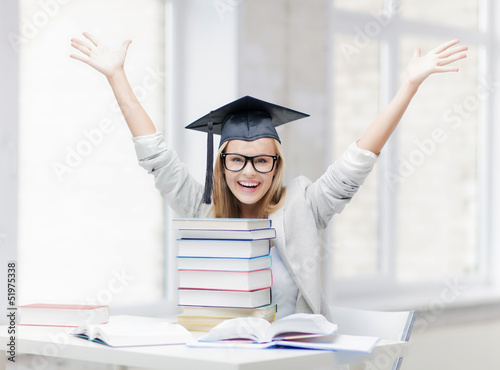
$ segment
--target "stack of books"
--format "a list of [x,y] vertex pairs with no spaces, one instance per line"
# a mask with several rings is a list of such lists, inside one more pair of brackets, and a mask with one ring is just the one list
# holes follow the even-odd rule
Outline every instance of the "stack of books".
[[173,219],[173,228],[179,230],[177,266],[179,279],[179,305],[184,311],[178,315],[178,322],[190,331],[208,331],[216,325],[228,319],[248,316],[261,317],[271,322],[275,319],[276,305],[271,304],[272,275],[270,250],[271,240],[276,237],[276,232],[271,226],[271,221],[266,219]]

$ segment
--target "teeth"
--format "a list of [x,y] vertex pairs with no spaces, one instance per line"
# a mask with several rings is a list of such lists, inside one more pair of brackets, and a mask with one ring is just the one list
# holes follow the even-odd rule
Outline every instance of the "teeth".
[[248,187],[257,187],[258,185],[258,183],[253,183],[241,182],[242,181],[238,182],[243,186]]

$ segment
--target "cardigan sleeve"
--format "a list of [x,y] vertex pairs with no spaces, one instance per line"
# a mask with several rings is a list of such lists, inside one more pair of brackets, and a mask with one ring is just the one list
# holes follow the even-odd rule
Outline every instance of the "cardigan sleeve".
[[370,151],[359,148],[354,141],[347,149],[340,158],[336,160],[318,180],[310,185],[306,190],[306,195],[314,214],[318,227],[325,228],[335,213],[340,213],[343,209],[350,201],[371,171],[377,160],[378,156]]
[[203,189],[201,185],[191,177],[184,165],[179,159],[175,151],[167,146],[161,133],[157,132],[150,135],[134,137],[133,141],[140,166],[154,176],[155,185],[165,199],[173,210],[182,217],[200,217],[202,210],[202,197]]

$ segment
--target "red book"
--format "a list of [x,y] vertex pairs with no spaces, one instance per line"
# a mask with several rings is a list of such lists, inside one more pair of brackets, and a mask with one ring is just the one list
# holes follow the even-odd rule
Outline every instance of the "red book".
[[104,324],[108,322],[109,316],[109,310],[108,306],[100,305],[55,304],[35,303],[37,304],[31,304],[19,306],[19,325],[34,326],[50,326],[75,327],[86,324]]

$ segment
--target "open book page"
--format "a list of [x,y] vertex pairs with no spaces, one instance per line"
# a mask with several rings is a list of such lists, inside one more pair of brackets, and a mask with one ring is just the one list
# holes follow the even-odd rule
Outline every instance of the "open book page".
[[267,331],[264,341],[268,341],[285,338],[302,334],[323,335],[333,334],[338,329],[338,325],[330,323],[323,315],[299,313],[287,316],[279,320],[275,321]]
[[275,342],[260,343],[249,341],[234,341],[230,340],[216,341],[207,341],[193,340],[186,343],[188,347],[214,348],[247,349],[263,349],[276,347]]
[[153,318],[129,316],[112,316],[107,324],[93,325],[88,325],[82,326],[74,330],[73,335],[81,337],[88,337],[88,339],[114,347],[127,346],[157,345],[168,344],[176,344],[185,343],[192,339],[192,334],[180,325],[171,323],[165,320]]
[[331,336],[326,336],[289,340],[277,341],[273,344],[289,347],[326,350],[356,352],[367,353],[371,352],[379,341],[381,339],[377,337],[362,336],[340,335],[329,335]]
[[258,349],[282,347],[287,347],[305,349],[323,350],[347,352],[367,353],[371,353],[379,341],[377,337],[342,335],[338,335],[334,335],[305,338],[294,340],[279,340],[271,342],[261,343],[252,342],[226,341],[210,341],[210,342],[195,340],[187,342],[186,345],[190,347],[203,347],[226,348],[247,348]]
[[262,342],[267,330],[271,327],[271,323],[262,318],[254,317],[243,317],[241,318],[237,318],[224,321],[213,328],[210,332],[199,339],[201,341],[217,341],[239,339],[246,339],[255,342]]
[[268,321],[261,318],[251,317],[237,318],[225,321],[215,327],[206,335],[198,339],[201,341],[219,341],[224,340],[247,339],[261,343],[270,342],[278,338],[285,338],[289,334],[294,336],[301,335],[328,335],[333,333],[337,330],[337,325],[330,323],[322,315],[306,314],[293,314],[270,324]]

